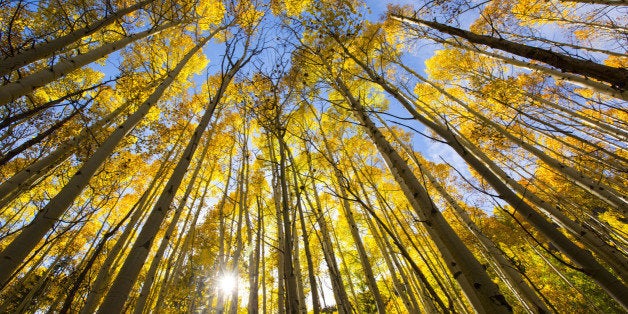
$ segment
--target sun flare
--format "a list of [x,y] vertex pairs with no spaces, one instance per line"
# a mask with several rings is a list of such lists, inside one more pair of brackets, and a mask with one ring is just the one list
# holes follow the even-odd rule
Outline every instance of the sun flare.
[[230,274],[224,274],[218,279],[217,286],[218,290],[219,290],[225,293],[228,293],[232,292],[236,289],[238,280],[234,275]]

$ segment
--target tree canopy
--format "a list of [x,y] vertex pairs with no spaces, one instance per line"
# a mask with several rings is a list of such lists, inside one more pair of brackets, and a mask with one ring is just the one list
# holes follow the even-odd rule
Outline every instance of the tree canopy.
[[628,49],[628,1],[498,0],[483,1],[239,0],[56,0],[52,1],[0,0],[0,313],[442,313],[622,313],[628,310]]

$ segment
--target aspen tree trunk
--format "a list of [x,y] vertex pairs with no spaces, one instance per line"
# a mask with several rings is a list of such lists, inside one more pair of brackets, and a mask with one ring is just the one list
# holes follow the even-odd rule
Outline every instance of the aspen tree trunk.
[[474,169],[487,180],[490,185],[498,192],[501,197],[520,213],[523,217],[546,237],[551,240],[557,248],[577,264],[583,272],[592,278],[620,304],[628,310],[628,288],[615,276],[594,259],[590,252],[582,249],[564,235],[554,226],[517,195],[498,177],[473,153],[460,143],[460,138],[449,129],[419,114],[409,100],[396,88],[391,85],[375,73],[365,64],[351,54],[344,46],[342,49],[364,70],[371,79],[402,104],[414,118],[422,123],[444,139],[448,145]]
[[120,228],[132,215],[137,217],[134,210],[137,208],[134,206],[117,224],[106,232],[101,239],[89,258],[85,262],[79,275],[74,282],[72,287],[68,293],[58,314],[64,314],[70,312],[73,301],[81,285],[96,261],[101,252],[106,248],[106,244],[109,239],[115,235]]
[[340,79],[334,80],[340,91],[347,100],[358,119],[364,126],[369,135],[375,143],[390,168],[396,180],[401,186],[414,209],[426,226],[427,230],[443,255],[450,270],[453,274],[476,311],[480,312],[503,313],[513,312],[511,307],[483,268],[445,220],[425,189],[419,182],[405,162],[388,142],[365,113],[364,109],[350,93],[348,89]]
[[[206,204],[205,200],[209,191],[210,186],[217,163],[212,163],[212,166],[209,177],[204,185],[202,194],[200,196],[200,200],[193,218],[186,233],[179,238],[173,250],[173,256],[175,251],[180,251],[172,267],[174,269],[181,269],[187,253],[188,266],[187,264],[188,270],[192,274],[194,265],[192,258],[193,250],[190,248],[194,245],[194,241],[196,237],[196,227],[200,215],[206,208]],[[197,292],[196,297],[192,299],[189,308],[194,310],[196,307],[195,305],[198,300],[203,298],[203,293],[205,284],[202,282],[197,284]],[[170,277],[164,275],[164,280],[160,283],[158,296],[160,297],[164,291],[169,291]],[[184,239],[180,249],[178,249],[182,236]],[[199,200],[199,194],[196,193],[194,198]],[[206,277],[202,276],[198,279],[204,281]],[[149,304],[148,309],[152,308]],[[165,273],[168,274],[168,268]],[[193,312],[193,310],[189,310],[188,312]],[[203,304],[207,304],[204,301]]]
[[[483,122],[491,126],[501,134],[531,153],[556,171],[575,181],[575,183],[586,191],[595,195],[608,204],[617,209],[620,213],[625,214],[628,208],[628,204],[623,196],[618,196],[619,193],[613,189],[601,183],[596,182],[579,171],[556,160],[536,147],[526,142],[507,131],[500,125],[492,121],[463,102],[452,95],[441,89],[441,92],[449,98],[455,101]],[[615,254],[613,259],[620,260],[619,265],[624,265],[621,275],[624,277],[628,275],[628,260],[622,254]],[[570,220],[565,217],[568,223],[573,224]],[[613,253],[604,252],[605,256]],[[596,241],[592,239],[589,241]]]
[[[396,274],[398,272],[393,264],[390,257],[391,253],[389,249],[389,244],[385,244],[382,236],[374,224],[372,220],[367,218],[366,221],[368,228],[374,239],[376,244],[382,255],[389,272],[394,287],[394,291],[402,300],[402,302],[409,313],[418,313],[419,309],[415,299],[411,301],[411,296],[403,286]],[[367,192],[363,184],[358,177],[357,182],[361,189],[362,196],[365,201],[365,205],[371,208],[373,208]],[[436,309],[434,308],[432,303],[425,300],[424,295],[419,295],[426,305],[431,306],[430,308],[426,307],[426,313],[436,313]],[[358,174],[352,162],[351,166],[357,177]]]
[[[408,313],[419,313],[419,307],[414,296],[409,294],[408,291],[404,285],[400,280],[396,273],[401,271],[397,270],[393,264],[390,256],[391,252],[387,249],[386,244],[383,243],[382,236],[371,221],[367,219],[368,226],[371,233],[372,234],[379,249],[382,253],[383,257],[393,282],[394,290],[394,294],[400,297],[405,308]],[[425,312],[430,313],[437,313],[430,299],[426,299],[421,293],[420,297],[425,305]]]
[[138,201],[134,205],[130,211],[134,212],[129,222],[123,232],[107,255],[98,274],[91,287],[80,314],[90,314],[94,313],[99,303],[106,286],[109,281],[110,271],[116,265],[115,260],[117,256],[123,252],[128,240],[132,235],[138,222],[142,220],[142,217],[146,214],[145,209],[146,205],[151,203],[159,189],[165,179],[165,170],[171,163],[170,158],[176,151],[180,149],[180,145],[179,140],[184,133],[182,132],[174,147],[168,153],[164,159],[165,160],[160,166],[151,182]]
[[350,296],[352,300],[356,306],[360,304],[357,298],[357,295],[354,283],[351,275],[350,268],[347,263],[348,258],[346,254],[341,245],[340,238],[339,238],[335,228],[331,228],[330,232],[334,242],[333,243],[336,247],[342,267],[341,272],[343,269],[346,275],[347,283],[349,288]]
[[[367,253],[362,240],[354,217],[350,207],[344,187],[338,182],[340,190],[342,207],[344,211],[344,215],[349,225],[350,231],[358,252],[358,256],[370,291],[368,292],[372,293],[376,303],[378,313],[385,313],[386,308],[380,292],[376,282],[372,267],[369,261]],[[337,176],[339,182],[341,178]]]
[[620,90],[612,86],[590,79],[587,77],[564,72],[529,62],[519,60],[488,51],[479,49],[478,47],[471,47],[454,42],[435,38],[430,38],[433,40],[440,43],[472,51],[479,54],[484,55],[496,60],[500,60],[504,62],[518,67],[541,72],[553,77],[555,81],[565,81],[586,88],[590,88],[595,91],[601,93],[620,99],[628,101],[628,90]]
[[124,16],[141,8],[155,0],[144,0],[125,8],[121,9],[106,16],[92,24],[76,30],[62,36],[38,45],[13,56],[5,58],[0,64],[0,76],[4,76],[15,70],[39,60],[52,56],[56,52],[84,37],[88,36],[113,23]]
[[[297,313],[300,307],[298,295],[298,290],[292,256],[293,252],[292,224],[290,214],[289,197],[288,192],[286,170],[286,146],[283,138],[283,134],[278,136],[279,150],[279,182],[281,190],[281,212],[284,236],[284,242],[282,247],[284,251],[283,254],[284,274],[286,285],[286,313]],[[276,131],[282,132],[280,129]]]
[[293,211],[291,222],[292,220],[292,224],[293,230],[292,232],[294,241],[294,251],[293,258],[294,270],[297,283],[297,295],[299,303],[299,307],[297,312],[301,313],[306,314],[308,313],[304,290],[303,277],[302,273],[299,253],[300,251],[299,243],[298,239],[299,239],[296,219],[297,211]]
[[211,134],[209,136],[198,163],[195,168],[194,172],[188,185],[171,220],[158,248],[147,272],[135,306],[134,313],[139,314],[143,313],[152,286],[157,276],[157,269],[170,242],[170,238],[174,232],[187,200],[196,182],[194,179],[196,179],[200,171],[203,159],[209,147],[209,142],[211,139]]
[[[225,222],[224,207],[227,201],[229,193],[229,186],[233,169],[233,145],[230,150],[229,159],[229,166],[226,178],[225,187],[220,201],[218,202],[219,206],[218,210],[219,214],[219,244],[218,253],[215,264],[217,265],[216,269],[217,273],[222,275],[224,273],[226,266],[226,258],[225,247],[226,233]],[[224,304],[224,294],[218,294],[217,301],[215,309],[216,313],[222,313]],[[210,306],[211,302],[209,302]]]
[[259,298],[258,294],[259,286],[259,273],[261,246],[261,241],[263,225],[263,218],[260,197],[259,194],[256,199],[257,213],[258,218],[255,239],[253,252],[249,257],[249,284],[248,313],[251,314],[255,314],[259,312]]
[[[261,260],[262,282],[265,284],[262,284],[262,313],[267,313],[268,308],[267,299],[267,288],[266,281],[267,283],[266,276],[267,272],[266,271],[266,260],[265,258],[261,258]],[[260,249],[261,251],[260,257],[261,256],[265,256],[265,251],[266,245],[262,245]],[[261,228],[262,236],[263,238],[265,235],[265,228]]]
[[134,309],[135,314],[142,314],[147,303],[148,297],[156,277],[158,267],[162,259],[171,237],[175,230],[179,219],[184,209],[187,200],[196,182],[194,179],[197,178],[202,166],[205,155],[206,156],[213,133],[213,128],[209,132],[205,145],[198,162],[191,177],[193,179],[189,182],[178,206],[162,239],[159,247],[152,260],[144,281]]
[[341,207],[344,215],[349,227],[352,239],[356,246],[359,259],[369,288],[369,292],[372,293],[376,303],[378,313],[385,313],[385,306],[375,279],[371,264],[370,264],[367,253],[362,240],[354,217],[348,199],[345,187],[343,185],[345,178],[338,168],[334,165],[338,164],[335,160],[328,142],[325,136],[323,129],[321,127],[321,132],[329,160],[334,168],[334,175],[336,179],[340,194]]
[[277,253],[278,257],[277,262],[277,297],[278,313],[282,314],[286,313],[293,314],[287,311],[288,307],[286,303],[285,288],[285,261],[286,257],[285,250],[285,236],[283,224],[282,205],[282,198],[280,188],[281,188],[280,184],[279,163],[275,155],[273,141],[269,134],[267,134],[267,139],[271,163],[272,173],[272,193],[275,210],[275,219],[277,234]]
[[[389,250],[388,257],[393,266],[397,269],[400,279],[398,278],[399,283],[399,288],[406,296],[409,301],[409,306],[411,306],[409,312],[414,313],[418,313],[422,306],[423,310],[427,313],[439,313],[435,305],[437,303],[430,294],[429,289],[432,289],[428,282],[421,284],[421,287],[418,287],[418,292],[415,294],[412,283],[409,278],[411,278],[407,271],[405,270],[406,266],[402,264],[392,250],[392,245],[386,236],[384,235],[385,231],[380,225],[378,233],[381,234],[383,244]],[[427,295],[423,291],[422,286],[425,286],[428,291]],[[417,300],[416,294],[420,298]],[[442,307],[443,311],[446,308]],[[421,307],[419,304],[420,301]]]
[[[474,159],[476,162],[467,161],[477,171],[481,173],[479,169],[484,168],[486,173],[485,177],[498,193],[510,193],[510,188],[522,195],[541,210],[554,221],[573,235],[576,239],[580,239],[587,247],[590,250],[603,257],[606,263],[619,273],[620,277],[624,277],[628,276],[628,261],[623,253],[616,249],[610,246],[601,239],[579,224],[566,216],[559,210],[553,207],[535,194],[529,191],[519,183],[508,175],[487,156],[474,145],[461,136],[456,138],[456,135],[447,130],[441,130],[439,134],[445,138],[444,134],[448,134],[454,140],[448,141],[454,149],[460,151],[468,150],[472,152],[472,156],[468,154],[463,155],[459,152],[463,159]],[[466,108],[468,107],[465,103],[455,97],[439,86],[427,80],[417,73],[408,68],[404,67],[408,71],[421,80],[429,84],[436,89],[442,94]],[[518,206],[527,206],[527,204],[521,201],[516,201],[515,203],[509,202],[515,209]],[[495,185],[505,185],[500,189],[496,188]],[[452,144],[457,144],[461,146],[457,148],[452,146]],[[416,117],[419,115],[415,112],[411,113]],[[440,127],[432,122],[435,128]],[[549,239],[557,239],[554,237],[549,237]],[[536,213],[532,208],[528,209]],[[404,105],[408,109],[410,106]],[[476,111],[476,115],[480,115]],[[474,163],[478,165],[473,166]]]
[[[45,285],[52,279],[50,277],[52,273],[62,261],[64,256],[67,251],[74,243],[77,237],[73,237],[63,248],[52,262],[51,265],[47,266],[46,269],[35,285],[35,286],[31,288],[27,295],[23,297],[20,303],[16,309],[14,309],[14,313],[24,313],[27,306],[34,300],[32,300],[36,293],[45,287]],[[84,224],[79,230],[83,228]]]
[[[422,263],[426,265],[428,270],[447,299],[448,303],[448,311],[456,312],[456,305],[461,312],[468,313],[467,306],[463,299],[464,299],[453,281],[447,266],[443,265],[443,257],[439,258],[439,253],[433,249],[433,241],[429,241],[426,235],[422,234],[417,237],[406,228],[401,227],[401,231],[406,237],[410,245],[418,255]],[[379,201],[386,206],[390,210],[390,214],[385,217],[390,225],[395,225],[405,226],[411,224],[405,216],[403,221],[390,205],[380,196]],[[423,285],[427,286],[428,281],[421,279],[422,274],[415,274],[414,277],[418,277],[417,291],[420,291]],[[394,221],[388,216],[393,216]],[[417,238],[415,241],[413,237]]]
[[0,254],[0,283],[5,284],[6,281],[47,232],[51,230],[58,220],[86,186],[91,178],[112,153],[117,145],[142,119],[161,97],[167,88],[195,53],[199,51],[202,47],[211,37],[207,37],[188,53],[168,76],[149,97],[146,101],[142,103],[134,113],[107,138],[95,152],[72,177],[57,195],[38,213],[34,219]]
[[82,130],[78,135],[68,140],[62,145],[46,156],[38,160],[16,173],[0,185],[0,208],[4,208],[25,190],[30,188],[36,180],[42,177],[56,166],[60,164],[74,153],[79,145],[93,136],[95,132],[100,132],[100,129],[109,125],[122,113],[128,108],[128,105],[122,105],[103,118],[96,122],[91,126]]
[[425,175],[439,193],[452,207],[458,216],[465,224],[468,230],[473,234],[480,244],[480,249],[485,252],[489,260],[493,265],[496,271],[505,281],[512,290],[513,294],[517,297],[527,311],[531,313],[549,313],[550,311],[524,280],[511,262],[504,257],[502,252],[489,238],[484,235],[476,224],[471,220],[466,211],[459,206],[457,202],[445,189],[429,171],[424,171],[425,167],[416,157],[412,151],[402,142],[399,139],[391,129],[388,129],[398,143],[407,151],[407,153],[419,168],[422,174]]
[[[438,312],[434,307],[433,303],[438,304],[442,312],[447,312],[453,310],[447,307],[433,288],[419,267],[409,253],[404,245],[400,240],[397,234],[389,227],[390,223],[388,224],[381,219],[374,211],[372,208],[362,203],[364,209],[373,217],[381,229],[385,231],[398,249],[400,253],[408,263],[410,267],[417,277],[419,277],[420,285],[425,287],[427,289],[431,299],[430,302],[424,302],[424,310],[430,312],[431,310]],[[410,286],[407,283],[407,278],[403,277],[404,281],[406,281],[406,286]],[[382,202],[381,195],[377,195],[380,202]],[[398,269],[403,268],[397,263]],[[393,254],[393,261],[397,260],[396,259]],[[384,240],[388,243],[385,237]],[[446,292],[446,291],[443,287],[443,291]]]
[[297,207],[299,216],[299,222],[300,222],[304,248],[307,261],[308,273],[309,280],[311,292],[313,311],[314,314],[319,314],[321,308],[320,301],[318,295],[318,288],[316,283],[316,279],[312,256],[309,246],[309,240],[304,218],[303,209],[299,202]]
[[[144,307],[144,311],[149,313],[163,309],[163,305],[165,298],[165,292],[170,291],[170,286],[174,280],[183,281],[177,277],[175,273],[177,271],[182,272],[181,268],[176,268],[177,264],[179,267],[183,258],[188,252],[185,251],[185,241],[188,237],[187,232],[193,227],[190,225],[195,223],[198,217],[199,211],[198,207],[195,213],[189,212],[186,217],[181,228],[182,231],[178,233],[176,240],[172,246],[167,259],[163,263],[164,266],[156,272],[156,278],[160,278],[159,284],[153,291],[148,291],[148,295],[146,304]],[[195,194],[198,198],[201,187],[199,183],[195,190]],[[189,208],[194,207],[197,198],[193,198]],[[156,306],[152,308],[152,302],[156,299]],[[208,190],[206,187],[204,193]]]
[[248,148],[247,144],[248,138],[247,133],[247,126],[246,121],[243,123],[244,137],[241,144],[242,145],[240,169],[237,183],[238,185],[237,191],[238,197],[237,207],[238,217],[236,233],[236,251],[232,254],[232,259],[230,273],[237,279],[236,284],[232,292],[229,313],[234,314],[238,311],[239,279],[239,265],[244,244],[242,235],[243,231],[243,222],[245,213],[248,217],[248,181],[249,177],[248,154]]
[[141,39],[177,25],[173,22],[168,24],[157,26],[148,30],[125,37],[115,42],[109,43],[94,49],[84,54],[78,55],[70,59],[59,62],[51,67],[40,70],[16,81],[0,87],[0,105],[4,105],[30,92],[82,67],[106,56],[118,50],[123,48],[127,45]]
[[[353,313],[352,307],[345,289],[345,286],[342,278],[333,247],[326,219],[322,209],[322,204],[319,196],[315,179],[313,177],[310,183],[315,203],[313,205],[309,197],[309,193],[305,195],[309,205],[315,215],[317,223],[320,229],[321,244],[325,261],[327,265],[337,308],[340,314],[346,314]],[[304,145],[308,166],[308,171],[313,176],[315,172],[312,161],[312,156],[305,141]],[[310,104],[310,109],[315,110],[313,109]]]
[[[116,313],[121,312],[131,290],[148,255],[155,237],[170,208],[173,199],[184,177],[201,138],[211,119],[218,103],[221,99],[227,87],[238,70],[250,59],[245,53],[224,76],[219,89],[211,100],[208,108],[199,123],[173,172],[164,190],[157,201],[147,219],[111,288],[105,297],[103,304],[99,309],[98,314]],[[209,36],[193,49],[193,53],[211,38]],[[190,58],[192,53],[185,56]]]
[[314,267],[310,246],[308,232],[304,217],[304,210],[303,210],[301,193],[305,191],[305,185],[299,177],[295,161],[290,149],[288,149],[288,155],[292,170],[293,184],[295,191],[297,212],[302,235],[304,250],[308,271],[308,276],[311,292],[313,311],[314,314],[319,314],[321,308],[318,296],[318,289],[316,281],[316,277]]
[[[464,141],[465,145],[494,175],[500,179],[503,184],[512,189],[545,213],[554,222],[567,231],[575,238],[582,242],[588,249],[597,254],[614,270],[622,276],[628,273],[628,263],[623,253],[608,244],[580,224],[572,220],[556,208],[533,193],[532,193],[497,166],[490,158],[478,150],[465,140],[459,138],[460,141]],[[561,241],[557,238],[548,238],[556,245],[555,241]],[[529,205],[521,200],[520,207]]]
[[[375,213],[370,206],[361,203],[363,207],[376,221],[382,230],[386,232],[393,241],[400,251],[406,262],[410,264],[418,283],[415,284],[417,293],[423,298],[424,294],[422,290],[427,290],[433,301],[441,307],[442,311],[454,311],[454,306],[452,298],[461,299],[457,293],[451,293],[451,285],[446,286],[443,279],[437,275],[446,273],[447,271],[444,267],[440,267],[440,269],[434,270],[435,266],[431,263],[429,258],[422,253],[421,247],[431,249],[431,244],[423,243],[419,248],[414,242],[412,237],[404,227],[407,223],[403,223],[396,214],[394,208],[392,208],[385,198],[377,189],[377,185],[365,175],[363,176],[372,187],[378,202],[382,209],[387,209],[391,213],[385,215],[386,222],[383,222]],[[401,226],[400,228],[409,240],[410,244],[415,250],[421,260],[427,267],[446,297],[449,303],[449,308],[445,305],[421,270],[414,261],[403,244],[401,242],[400,235],[393,229],[387,227],[396,225]],[[433,306],[424,304],[424,308],[433,308]],[[390,218],[391,214],[395,218],[395,222]],[[388,243],[387,238],[383,239]],[[465,309],[461,302],[462,309]],[[399,265],[398,269],[403,269]],[[439,262],[438,266],[442,266]]]
[[545,49],[530,46],[490,36],[476,34],[472,32],[453,27],[433,21],[428,21],[392,13],[390,16],[394,19],[408,24],[423,25],[451,35],[460,37],[465,39],[472,43],[484,45],[501,50],[523,57],[542,62],[557,68],[563,71],[597,79],[608,83],[616,89],[620,91],[625,91],[628,83],[628,70],[599,64],[591,61],[579,59],[558,53]]
[[[403,270],[398,263],[393,264],[391,257],[392,253],[389,249],[391,246],[388,240],[383,236],[375,225],[371,219],[365,219],[372,233],[378,247],[382,253],[386,264],[388,268],[394,285],[398,295],[402,298],[404,305],[409,312],[413,313],[418,312],[419,307],[413,293],[407,289],[408,285]],[[367,213],[374,212],[373,208],[374,208],[364,185],[363,181],[360,180],[360,174],[356,166],[351,159],[349,159],[351,168],[355,174],[362,196],[354,194],[358,199],[364,199],[364,202],[360,201],[360,204],[364,207],[368,207]],[[437,313],[437,311],[429,297],[424,294],[423,291],[419,291],[419,296],[424,306],[424,310],[429,313]],[[395,274],[395,266],[397,266],[406,286],[405,288]],[[379,201],[381,195],[377,191],[375,197]],[[422,283],[428,286],[430,282],[424,281]]]

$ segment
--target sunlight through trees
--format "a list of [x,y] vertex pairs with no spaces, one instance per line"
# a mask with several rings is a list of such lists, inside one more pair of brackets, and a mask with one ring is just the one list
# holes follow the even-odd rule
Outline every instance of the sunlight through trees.
[[52,1],[0,0],[0,313],[525,313],[623,313],[628,310],[628,105],[628,1],[496,0],[401,1],[349,0],[110,0]]

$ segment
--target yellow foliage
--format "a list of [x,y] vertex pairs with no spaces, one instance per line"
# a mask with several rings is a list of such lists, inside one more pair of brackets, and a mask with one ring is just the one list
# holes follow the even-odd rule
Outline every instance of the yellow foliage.
[[463,73],[467,71],[467,69],[473,69],[474,67],[473,61],[469,58],[469,54],[457,49],[443,49],[441,50],[437,50],[432,57],[425,61],[426,68],[426,72],[430,78],[443,81],[453,81],[461,79]]
[[297,16],[304,12],[306,8],[310,5],[311,1],[291,0],[284,0],[285,9],[287,14],[291,16]]
[[628,57],[624,56],[609,56],[604,62],[606,65],[618,68],[622,68],[624,69],[628,68]]
[[198,20],[198,25],[201,31],[210,29],[212,25],[216,25],[221,22],[225,14],[225,8],[223,3],[219,0],[201,0],[196,7],[196,14],[201,17]]

